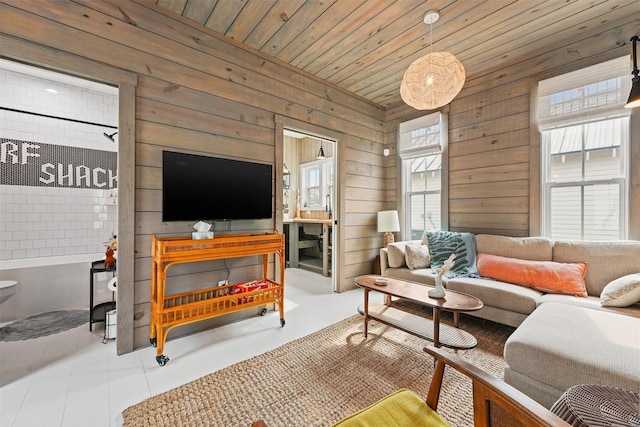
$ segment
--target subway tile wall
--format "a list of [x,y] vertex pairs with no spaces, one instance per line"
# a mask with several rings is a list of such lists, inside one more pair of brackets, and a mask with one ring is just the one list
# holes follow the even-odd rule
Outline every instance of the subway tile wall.
[[[117,234],[117,189],[101,189],[11,185],[0,185],[0,261],[35,258],[104,253],[106,241],[113,231]],[[101,87],[83,81],[66,78],[63,82],[41,77],[39,70],[30,71],[22,67],[6,69],[0,63],[0,138],[37,144],[42,143],[117,152],[117,144],[104,137],[103,132],[111,134],[117,130],[107,126],[117,126],[118,120],[117,88]],[[22,113],[10,110],[26,111],[104,125],[99,126]],[[1,167],[11,160],[5,148],[2,152]]]

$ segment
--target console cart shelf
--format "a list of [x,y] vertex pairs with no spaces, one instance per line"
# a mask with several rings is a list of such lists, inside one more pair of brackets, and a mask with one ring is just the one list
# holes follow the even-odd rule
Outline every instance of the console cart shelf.
[[[275,233],[217,235],[214,239],[200,240],[179,237],[159,238],[154,235],[152,239],[151,307],[150,341],[153,346],[157,347],[156,360],[160,366],[164,366],[170,359],[163,352],[168,332],[175,327],[255,307],[261,307],[260,314],[265,315],[267,304],[276,303],[279,310],[281,326],[285,326],[284,313],[284,234]],[[175,264],[227,258],[245,257],[254,255],[263,255],[263,278],[252,281],[222,286],[217,286],[185,293],[166,295],[167,287],[167,271]],[[280,268],[280,282],[267,279],[269,258],[272,253],[278,255]]]

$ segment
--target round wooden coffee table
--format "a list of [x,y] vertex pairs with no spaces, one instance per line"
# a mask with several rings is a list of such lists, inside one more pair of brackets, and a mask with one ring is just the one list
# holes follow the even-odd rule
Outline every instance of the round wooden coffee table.
[[[444,346],[456,349],[468,349],[477,346],[477,340],[469,333],[459,328],[459,313],[478,310],[483,307],[482,301],[475,297],[461,292],[447,290],[444,298],[432,298],[428,296],[428,291],[434,288],[424,284],[376,275],[357,276],[355,280],[356,285],[364,289],[364,305],[358,308],[359,312],[364,315],[364,335],[366,339],[368,332],[368,320],[374,319],[380,322],[397,328],[414,335],[433,341],[435,347]],[[398,297],[425,305],[433,308],[433,320],[412,314],[392,307],[391,297]],[[369,304],[369,291],[379,292],[387,296],[385,304]],[[450,311],[454,313],[454,326],[440,324],[440,310]],[[382,280],[386,280],[386,285],[375,283]]]

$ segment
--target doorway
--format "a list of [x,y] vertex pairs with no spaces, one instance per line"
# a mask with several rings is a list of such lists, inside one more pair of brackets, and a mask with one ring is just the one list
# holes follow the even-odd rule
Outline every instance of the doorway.
[[[7,95],[0,104],[5,119],[0,127],[2,146],[2,171],[0,185],[3,189],[2,203],[12,212],[24,212],[24,215],[5,215],[0,223],[7,230],[24,230],[5,239],[9,249],[0,263],[0,276],[17,281],[19,286],[15,294],[2,308],[2,320],[13,320],[44,312],[89,306],[89,263],[105,257],[105,241],[118,232],[117,142],[118,110],[118,88],[14,61],[0,59],[1,91]],[[96,286],[96,300],[113,300],[114,294],[105,287],[108,280],[103,276],[101,286]]]
[[292,268],[301,268],[331,279],[331,290],[336,291],[336,259],[333,255],[336,250],[337,236],[336,218],[337,160],[337,140],[303,130],[286,127],[283,130],[283,224],[287,241],[287,267]]

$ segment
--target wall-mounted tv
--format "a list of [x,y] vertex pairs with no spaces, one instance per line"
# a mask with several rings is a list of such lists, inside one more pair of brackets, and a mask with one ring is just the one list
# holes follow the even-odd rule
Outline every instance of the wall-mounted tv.
[[163,151],[162,184],[162,217],[164,222],[175,221],[261,219],[272,218],[273,205],[272,196],[272,165],[191,154]]

